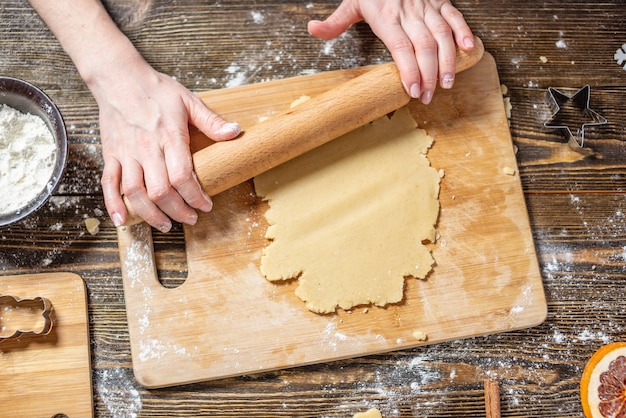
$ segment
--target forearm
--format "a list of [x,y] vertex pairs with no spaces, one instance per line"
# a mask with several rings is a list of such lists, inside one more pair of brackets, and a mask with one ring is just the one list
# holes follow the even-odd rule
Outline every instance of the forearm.
[[118,28],[109,15],[99,0],[28,0],[32,6],[51,30],[74,63],[83,79],[93,92],[96,85],[108,77],[103,73],[121,71],[133,61],[143,60],[132,44]]

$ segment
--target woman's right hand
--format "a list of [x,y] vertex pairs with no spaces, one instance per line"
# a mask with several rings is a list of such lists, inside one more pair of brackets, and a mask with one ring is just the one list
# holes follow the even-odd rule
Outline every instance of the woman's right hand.
[[382,40],[389,50],[396,64],[406,91],[413,98],[418,98],[425,104],[430,103],[438,81],[442,88],[451,88],[454,82],[456,53],[455,43],[461,50],[470,51],[474,46],[474,37],[461,12],[453,6],[449,0],[343,0],[337,9],[324,21],[313,20],[308,24],[309,33],[321,39],[329,39],[337,37],[352,25],[362,20],[368,23],[375,34]]

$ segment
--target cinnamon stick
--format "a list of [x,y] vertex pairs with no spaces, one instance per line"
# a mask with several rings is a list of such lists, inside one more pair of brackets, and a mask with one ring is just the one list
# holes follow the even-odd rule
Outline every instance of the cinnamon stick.
[[500,403],[500,391],[498,382],[486,379],[484,381],[485,404],[486,412],[486,418],[501,418]]

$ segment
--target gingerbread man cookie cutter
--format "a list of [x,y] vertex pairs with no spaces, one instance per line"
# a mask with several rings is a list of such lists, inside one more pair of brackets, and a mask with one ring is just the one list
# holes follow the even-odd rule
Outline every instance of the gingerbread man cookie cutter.
[[[3,340],[16,339],[24,335],[38,335],[43,336],[47,335],[51,332],[54,322],[54,310],[53,306],[49,300],[43,297],[39,296],[32,298],[19,298],[9,295],[4,295],[0,294],[0,344]],[[41,316],[32,324],[28,326],[20,322],[16,329],[13,329],[12,318],[22,310],[26,310],[30,312],[36,312],[35,316]]]

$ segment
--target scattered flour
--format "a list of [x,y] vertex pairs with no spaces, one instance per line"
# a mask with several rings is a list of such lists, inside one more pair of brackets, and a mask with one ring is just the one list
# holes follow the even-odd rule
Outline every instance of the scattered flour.
[[556,42],[556,47],[560,49],[567,49],[568,46],[567,45],[566,41],[565,41],[561,39]]
[[254,23],[259,24],[260,24],[264,23],[265,19],[264,15],[260,12],[258,11],[254,11],[250,13],[253,19]]
[[[304,45],[293,43],[283,43],[282,39],[291,39],[301,32],[305,24],[281,28],[280,31],[273,27],[276,21],[290,21],[294,17],[269,15],[270,11],[251,11],[250,20],[261,29],[266,29],[268,36],[264,44],[244,46],[243,50],[235,55],[230,64],[225,68],[223,76],[215,79],[214,83],[219,87],[231,88],[252,83],[269,81],[284,78],[286,67],[290,72],[290,76],[314,74],[320,71],[354,67],[390,61],[390,56],[379,56],[366,58],[355,52],[363,49],[363,42],[358,33],[353,27],[334,39],[328,40],[318,40],[311,37],[310,42]],[[305,59],[300,59],[303,49],[310,48],[310,53],[314,53],[317,47],[317,57],[311,55]],[[308,4],[306,8],[312,8],[313,4]]]
[[0,188],[4,197],[0,202],[0,214],[6,214],[18,211],[34,199],[47,185],[52,175],[57,154],[55,141],[50,131],[43,120],[37,116],[30,114],[26,114],[3,104],[0,108]]
[[136,384],[132,374],[132,370],[121,368],[116,369],[98,370],[95,371],[96,377],[95,381],[96,385],[97,398],[103,403],[106,408],[113,417],[121,417],[134,418],[138,417],[142,409],[142,403],[139,388]]

